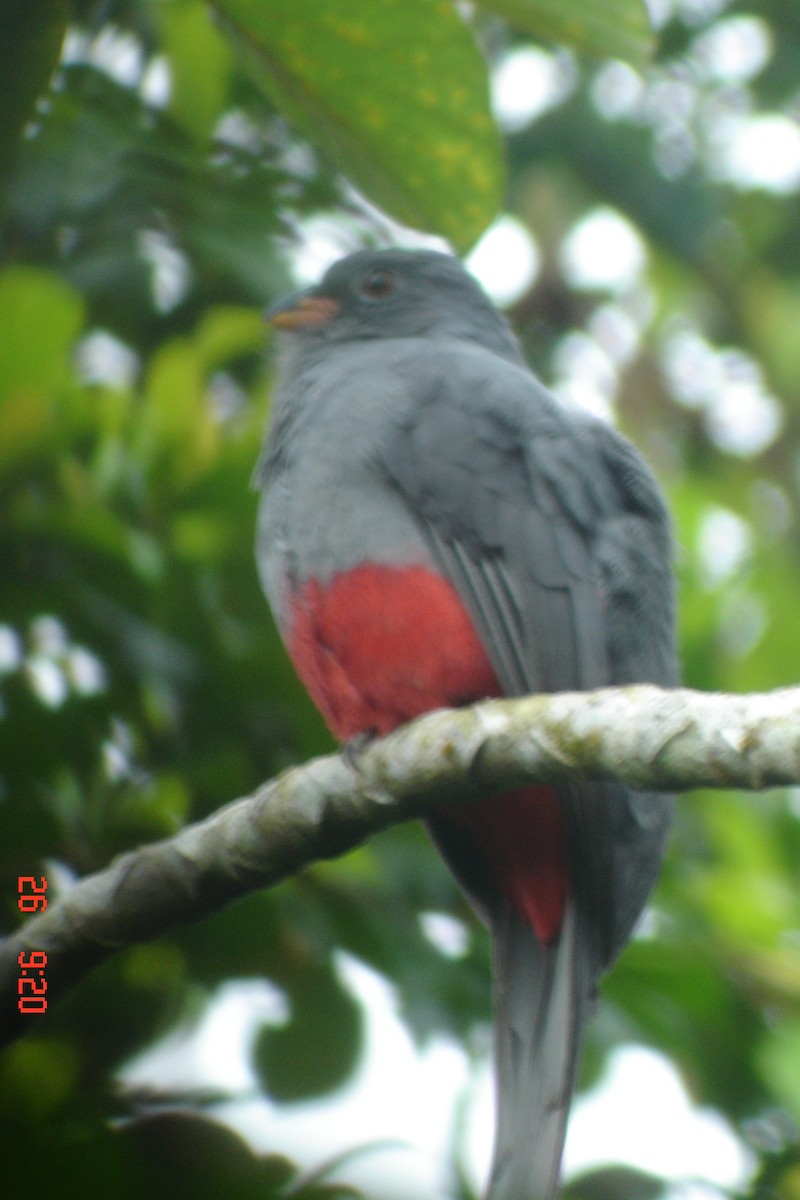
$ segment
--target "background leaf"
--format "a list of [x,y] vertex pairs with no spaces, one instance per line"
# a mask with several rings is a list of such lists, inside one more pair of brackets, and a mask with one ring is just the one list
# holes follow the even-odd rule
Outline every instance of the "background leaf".
[[1,12],[4,36],[0,41],[0,77],[3,81],[3,102],[0,106],[0,182],[4,180],[12,166],[17,153],[21,133],[27,121],[33,117],[35,103],[46,85],[58,62],[69,10],[68,0],[45,0],[34,8],[24,0],[3,0]]
[[361,1010],[330,967],[311,962],[301,963],[287,983],[292,1001],[290,1019],[284,1027],[277,1029],[264,1028],[256,1047],[255,1060],[268,1094],[281,1101],[292,1101],[324,1094],[342,1085],[353,1071],[361,1046]]

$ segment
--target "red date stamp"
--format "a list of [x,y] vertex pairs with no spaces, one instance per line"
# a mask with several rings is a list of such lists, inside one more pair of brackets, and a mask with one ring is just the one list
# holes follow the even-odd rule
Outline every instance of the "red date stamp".
[[[47,981],[45,975],[48,955],[42,950],[20,951],[18,962],[20,972],[18,983],[18,1011],[23,1014],[41,1014],[47,1010]],[[18,908],[21,913],[33,914],[47,909],[47,880],[41,876],[38,882],[31,876],[18,876]]]

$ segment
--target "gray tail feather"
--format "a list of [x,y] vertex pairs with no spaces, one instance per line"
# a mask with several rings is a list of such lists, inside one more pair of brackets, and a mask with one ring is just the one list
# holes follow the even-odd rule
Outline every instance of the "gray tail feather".
[[557,945],[543,946],[530,928],[515,913],[503,912],[492,923],[495,963],[495,1056],[498,1105],[495,1151],[486,1200],[551,1200],[558,1195],[559,1173],[568,1113],[578,1065],[582,1032],[594,986],[594,972],[588,948],[584,946],[574,901],[569,900]]

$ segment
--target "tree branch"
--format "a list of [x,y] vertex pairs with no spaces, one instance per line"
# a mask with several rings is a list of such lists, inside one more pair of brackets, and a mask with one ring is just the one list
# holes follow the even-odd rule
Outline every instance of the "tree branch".
[[0,944],[0,1045],[27,1031],[35,1021],[17,1013],[18,953],[42,949],[47,955],[48,997],[51,1003],[119,948],[160,936],[181,923],[197,920],[250,891],[271,886],[320,859],[339,856],[385,827],[432,812],[438,804],[485,797],[528,783],[574,778],[616,778],[642,790],[679,791],[697,787],[759,788],[800,782],[800,687],[744,697],[634,686],[625,688],[488,701],[470,708],[435,712],[359,750],[315,760],[290,771],[174,837],[124,854],[103,871],[83,880]]

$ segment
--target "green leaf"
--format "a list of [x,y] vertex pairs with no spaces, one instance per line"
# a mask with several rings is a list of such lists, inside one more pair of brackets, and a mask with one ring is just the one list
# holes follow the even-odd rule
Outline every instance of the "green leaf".
[[540,39],[552,41],[569,46],[589,56],[624,59],[642,66],[652,54],[654,40],[644,0],[572,0],[567,5],[561,0],[476,0],[477,7],[501,17],[515,27]]
[[657,1200],[665,1195],[665,1185],[663,1181],[650,1174],[633,1167],[620,1165],[597,1168],[586,1173],[571,1181],[564,1192],[564,1200],[606,1200],[610,1195],[616,1200]]
[[231,306],[218,306],[207,311],[195,334],[195,341],[206,370],[212,370],[238,356],[259,350],[265,341],[265,322],[261,313],[253,309]]
[[195,478],[212,464],[218,449],[220,431],[205,400],[205,368],[196,346],[190,339],[174,339],[163,344],[151,359],[146,384],[145,402],[142,412],[139,448],[142,453],[169,461],[179,484],[184,484]]
[[331,0],[318,0],[312,5],[291,5],[282,0],[214,0],[214,7],[235,29],[265,91],[296,125],[366,195],[400,221],[449,237],[459,248],[468,248],[495,216],[503,189],[499,141],[489,110],[487,71],[468,27],[448,0]]
[[19,266],[9,268],[0,275],[0,397],[6,397],[18,391],[51,391],[64,383],[69,373],[69,354],[83,322],[83,301],[56,275],[40,269]]
[[55,275],[36,268],[10,267],[0,275],[0,468],[25,456],[45,437],[51,435],[54,422],[54,395],[69,379],[69,354],[85,319],[82,300]]
[[298,965],[291,982],[292,1016],[286,1025],[278,1029],[266,1028],[259,1037],[256,1048],[256,1066],[271,1096],[283,1103],[321,1095],[342,1085],[355,1068],[362,1042],[362,1014],[358,1003],[340,981],[330,965],[306,961]]
[[196,0],[174,0],[169,4],[161,4],[156,8],[170,62],[171,81],[169,113],[196,138],[206,138],[212,130],[227,99],[231,61],[230,48],[208,17],[206,6]]
[[78,1070],[77,1054],[69,1041],[55,1037],[31,1036],[17,1043],[4,1054],[0,1071],[0,1090],[5,1097],[14,1097],[15,1115],[29,1115],[39,1120],[57,1111],[74,1086]]
[[800,1116],[800,1019],[790,1018],[778,1023],[761,1045],[756,1057],[757,1066],[768,1085],[781,1100],[796,1119]]
[[2,36],[0,40],[0,78],[2,82],[2,103],[0,107],[0,176],[4,175],[13,163],[20,133],[29,119],[37,99],[46,86],[58,60],[68,13],[68,0],[49,0],[32,4],[27,0],[4,0],[0,17]]

